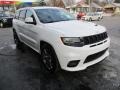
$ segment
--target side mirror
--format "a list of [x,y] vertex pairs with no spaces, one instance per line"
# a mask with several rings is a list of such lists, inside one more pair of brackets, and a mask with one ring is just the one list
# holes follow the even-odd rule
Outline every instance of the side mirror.
[[25,19],[25,23],[30,24],[36,24],[33,19],[32,17],[29,17]]

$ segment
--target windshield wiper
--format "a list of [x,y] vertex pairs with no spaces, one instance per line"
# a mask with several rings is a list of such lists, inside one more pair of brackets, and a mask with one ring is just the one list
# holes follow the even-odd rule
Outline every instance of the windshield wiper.
[[64,20],[52,21],[53,20],[46,22],[42,22],[45,23],[49,23],[60,22],[65,21],[76,20],[74,19],[70,19],[68,20]]
[[68,20],[64,20],[54,21],[57,22],[67,21],[76,20],[74,19],[70,19]]
[[52,23],[56,21],[48,21],[50,22],[45,22],[48,23]]

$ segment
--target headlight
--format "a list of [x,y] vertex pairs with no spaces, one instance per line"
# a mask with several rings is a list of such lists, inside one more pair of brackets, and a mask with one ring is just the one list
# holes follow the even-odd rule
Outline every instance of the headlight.
[[61,37],[61,39],[64,44],[64,45],[77,47],[82,47],[84,45],[84,41],[83,38],[75,37]]

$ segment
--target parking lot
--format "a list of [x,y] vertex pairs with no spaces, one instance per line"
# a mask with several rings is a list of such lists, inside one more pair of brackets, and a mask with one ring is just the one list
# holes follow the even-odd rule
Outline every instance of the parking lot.
[[106,27],[108,31],[108,33],[111,39],[110,56],[105,60],[95,65],[90,67],[83,71],[75,72],[73,72],[61,71],[54,74],[51,74],[45,71],[40,61],[39,55],[35,52],[26,46],[25,45],[26,48],[24,52],[19,51],[17,50],[13,41],[12,30],[11,28],[1,28],[0,31],[0,90],[120,90],[120,17],[115,16],[117,17],[106,17],[105,16],[103,20],[97,22],[93,21],[95,23],[102,25]]

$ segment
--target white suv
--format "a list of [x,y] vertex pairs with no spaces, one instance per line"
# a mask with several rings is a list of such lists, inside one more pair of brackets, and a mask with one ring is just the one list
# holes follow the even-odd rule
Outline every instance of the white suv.
[[109,50],[110,40],[106,32],[106,28],[102,27],[104,26],[97,25],[93,23],[83,21],[79,21],[75,19],[75,17],[62,8],[52,7],[26,7],[28,8],[24,8],[17,10],[15,18],[13,20],[13,33],[15,42],[17,46],[20,50],[23,44],[23,43],[27,45],[37,52],[41,54],[41,60],[43,61],[43,65],[45,66],[48,71],[50,71],[54,72],[60,68],[61,68],[68,71],[77,71],[86,69],[87,67],[97,63],[105,59],[109,54]]

